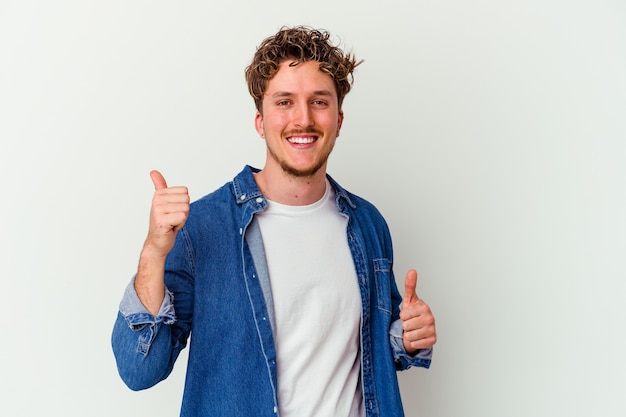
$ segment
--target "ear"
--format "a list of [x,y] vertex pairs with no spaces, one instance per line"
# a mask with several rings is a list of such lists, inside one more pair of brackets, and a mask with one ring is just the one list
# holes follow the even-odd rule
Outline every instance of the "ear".
[[343,110],[339,110],[338,119],[337,130],[337,135],[336,133],[337,138],[339,136],[343,121],[344,117],[344,115]]
[[255,117],[254,124],[255,122],[255,128],[260,137],[263,138],[265,137],[264,129],[263,118],[262,114],[258,111],[257,110]]

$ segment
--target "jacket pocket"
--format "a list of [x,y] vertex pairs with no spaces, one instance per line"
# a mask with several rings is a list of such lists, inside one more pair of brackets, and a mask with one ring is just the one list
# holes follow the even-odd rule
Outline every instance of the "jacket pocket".
[[379,258],[373,260],[374,271],[377,295],[376,304],[377,308],[391,314],[391,287],[390,283],[391,277],[391,262],[386,258]]

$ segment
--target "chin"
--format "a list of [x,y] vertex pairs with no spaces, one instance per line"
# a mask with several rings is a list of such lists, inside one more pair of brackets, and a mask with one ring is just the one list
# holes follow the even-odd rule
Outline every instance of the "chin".
[[324,162],[308,167],[297,168],[284,163],[281,166],[282,170],[287,174],[293,177],[300,178],[308,178],[313,176],[323,169],[325,165],[325,160]]

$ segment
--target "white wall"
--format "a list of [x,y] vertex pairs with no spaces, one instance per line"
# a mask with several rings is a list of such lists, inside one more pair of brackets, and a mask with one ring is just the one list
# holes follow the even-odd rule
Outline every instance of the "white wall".
[[351,190],[375,202],[387,217],[395,239],[397,277],[400,285],[409,266],[420,270],[419,294],[431,304],[438,321],[439,340],[431,370],[411,370],[400,375],[408,416],[626,416],[625,256],[626,170],[626,5],[621,0],[492,0],[283,2],[277,0],[212,3],[208,1],[0,1],[0,213],[1,326],[0,415],[7,416],[178,416],[185,364],[179,362],[171,378],[151,390],[135,393],[126,388],[117,375],[109,341],[118,301],[134,269],[145,233],[151,192],[149,169],[160,168],[171,184],[186,184],[195,199],[229,180],[246,163],[261,166],[265,147],[252,128],[254,111],[242,74],[258,43],[284,24],[306,24],[329,29],[366,62],[357,70],[355,87],[345,101],[346,122],[329,168],[332,175]]

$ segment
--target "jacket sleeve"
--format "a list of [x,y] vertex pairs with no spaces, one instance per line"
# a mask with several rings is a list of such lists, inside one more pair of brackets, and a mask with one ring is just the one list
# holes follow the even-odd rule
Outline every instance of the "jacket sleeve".
[[189,259],[189,251],[183,227],[178,233],[176,244],[168,256],[166,263],[166,293],[162,304],[156,317],[147,311],[139,299],[134,288],[134,278],[128,286],[122,299],[112,333],[111,342],[120,377],[131,390],[140,390],[149,388],[168,377],[178,356],[187,343],[191,325],[191,312],[193,308],[193,282]]
[[139,390],[151,387],[166,377],[171,372],[170,357],[170,327],[176,320],[171,291],[167,291],[159,312],[155,317],[147,311],[139,300],[134,288],[134,277],[126,290],[120,305],[119,310],[112,334],[112,347],[116,359],[119,375],[129,388],[133,390]]

